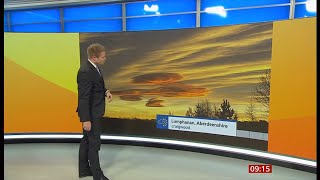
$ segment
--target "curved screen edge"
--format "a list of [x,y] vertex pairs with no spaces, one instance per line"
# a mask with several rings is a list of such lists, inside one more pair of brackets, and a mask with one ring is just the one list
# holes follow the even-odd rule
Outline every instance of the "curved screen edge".
[[[299,165],[314,169],[316,171],[317,166],[317,162],[315,161],[303,159],[270,153],[262,152],[257,151],[225,146],[208,144],[183,141],[162,139],[153,138],[137,137],[124,136],[106,135],[101,135],[101,140],[122,141],[136,142],[145,143],[152,143],[154,144],[179,146],[192,148],[209,150],[210,151],[217,151],[230,153],[259,158],[280,161],[286,163]],[[79,134],[12,134],[8,135],[4,134],[4,142],[12,140],[38,139],[52,139],[56,140],[69,139],[81,139],[83,135]]]

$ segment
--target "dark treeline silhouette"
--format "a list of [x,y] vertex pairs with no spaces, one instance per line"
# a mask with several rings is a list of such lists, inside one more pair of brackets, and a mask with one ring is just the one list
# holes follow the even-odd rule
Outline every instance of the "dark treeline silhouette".
[[[208,118],[226,119],[231,120],[238,120],[238,116],[235,110],[231,107],[230,103],[227,99],[223,99],[223,100],[218,109],[215,104],[210,103],[208,99],[202,99],[196,104],[194,108],[189,107],[187,111],[185,116],[189,117]],[[255,112],[256,110],[254,105],[251,100],[251,104],[248,107],[246,111],[246,115],[249,119],[246,121],[237,121],[237,128],[238,130],[242,130],[267,133],[268,131],[268,122],[265,120],[258,120],[256,117]]]
[[230,102],[226,99],[225,98],[218,109],[215,105],[213,105],[207,100],[209,99],[201,99],[196,105],[194,109],[193,110],[190,106],[188,109],[185,116],[190,117],[209,118],[227,119],[230,120],[238,120],[238,116],[236,112],[233,108],[231,108]]

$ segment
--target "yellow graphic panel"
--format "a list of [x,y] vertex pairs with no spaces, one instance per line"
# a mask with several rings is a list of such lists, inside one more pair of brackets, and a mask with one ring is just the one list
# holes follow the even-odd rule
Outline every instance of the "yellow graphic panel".
[[286,154],[316,160],[316,18],[306,18],[293,20],[274,22],[272,49],[272,59],[271,66],[272,72],[271,81],[270,104],[268,146],[270,152]]
[[58,132],[81,132],[81,124],[78,119],[76,111],[77,105],[77,89],[76,76],[80,65],[79,52],[79,34],[22,33],[5,33],[4,46],[5,53],[4,60],[4,131],[5,133]]
[[75,33],[4,33],[4,56],[33,73],[57,85],[67,89],[73,92],[77,92],[76,81],[76,77],[77,71],[80,65],[79,40],[79,34]]

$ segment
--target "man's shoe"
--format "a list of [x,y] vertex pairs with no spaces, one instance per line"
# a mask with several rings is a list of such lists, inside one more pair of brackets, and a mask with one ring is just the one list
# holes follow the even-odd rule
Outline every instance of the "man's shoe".
[[79,173],[79,178],[83,178],[89,176],[93,176],[91,171],[85,171],[87,172]]

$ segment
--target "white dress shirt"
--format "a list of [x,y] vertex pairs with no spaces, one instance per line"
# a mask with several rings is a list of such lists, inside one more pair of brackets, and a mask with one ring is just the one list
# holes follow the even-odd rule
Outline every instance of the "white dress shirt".
[[93,65],[100,75],[101,77],[100,71],[98,69],[97,65],[90,61],[90,59],[87,60]]

